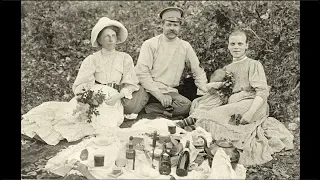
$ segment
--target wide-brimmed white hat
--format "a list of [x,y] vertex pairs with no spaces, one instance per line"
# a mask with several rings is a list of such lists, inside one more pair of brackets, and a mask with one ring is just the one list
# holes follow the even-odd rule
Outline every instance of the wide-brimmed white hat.
[[117,44],[122,43],[125,41],[128,35],[128,32],[126,28],[119,22],[115,20],[112,20],[106,17],[103,17],[99,19],[97,23],[93,28],[91,34],[91,42],[93,47],[99,47],[99,43],[97,41],[97,37],[101,30],[102,30],[106,27],[110,26],[114,26],[119,28],[119,30],[117,33]]

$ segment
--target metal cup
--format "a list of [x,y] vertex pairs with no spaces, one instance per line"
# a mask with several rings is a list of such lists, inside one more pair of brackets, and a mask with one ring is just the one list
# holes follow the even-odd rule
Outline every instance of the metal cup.
[[176,132],[176,126],[174,125],[168,125],[168,130],[170,133],[171,134],[175,134]]
[[97,155],[94,155],[94,166],[96,167],[100,167],[104,166],[104,155],[99,154],[95,154]]

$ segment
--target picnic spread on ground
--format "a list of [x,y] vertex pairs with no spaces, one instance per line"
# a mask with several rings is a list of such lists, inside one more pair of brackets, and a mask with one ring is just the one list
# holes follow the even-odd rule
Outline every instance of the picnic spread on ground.
[[[87,165],[91,174],[98,179],[107,179],[116,177],[120,179],[136,178],[141,179],[169,179],[170,175],[177,179],[213,179],[222,177],[226,178],[245,179],[245,174],[246,170],[243,165],[232,162],[221,146],[217,148],[210,167],[207,155],[204,151],[204,143],[197,137],[201,136],[205,138],[208,142],[212,141],[211,135],[203,130],[201,127],[192,132],[188,132],[176,126],[176,133],[169,134],[168,127],[173,121],[162,118],[153,120],[143,119],[139,121],[130,128],[120,129],[115,130],[113,134],[92,136],[85,139],[78,144],[71,146],[57,154],[57,155],[49,160],[45,168],[49,171],[59,175],[64,176],[69,173],[79,173],[71,168],[77,160]],[[132,162],[128,156],[129,147],[135,152]],[[81,158],[82,151],[87,150],[87,158]],[[102,164],[97,164],[97,155],[102,157]],[[182,162],[183,152],[188,152],[187,158]],[[130,147],[130,136],[132,142],[133,147]],[[190,148],[185,148],[188,142]]]
[[[90,173],[97,179],[126,179],[130,178],[145,179],[168,179],[172,178],[181,179],[219,179],[223,178],[236,179],[245,179],[246,169],[238,160],[242,154],[241,150],[232,147],[232,143],[225,140],[213,140],[211,134],[200,127],[190,132],[188,132],[174,125],[174,121],[163,118],[159,118],[152,120],[146,119],[142,119],[137,122],[130,128],[110,128],[108,132],[97,134],[92,134],[83,138],[78,144],[72,145],[64,149],[55,156],[48,160],[44,170],[62,176],[73,174],[82,175],[78,171],[73,169],[75,162],[81,162],[87,166]],[[279,136],[279,141],[283,142],[283,146],[278,146],[277,152],[284,148],[289,149],[294,148],[290,141],[292,136]],[[280,144],[274,138],[270,138],[269,147],[275,149],[275,145]],[[188,160],[180,160],[183,156],[184,152],[188,152]],[[129,158],[126,154],[129,150],[134,151]],[[273,130],[264,132],[266,135]],[[263,147],[257,147],[256,149]]]

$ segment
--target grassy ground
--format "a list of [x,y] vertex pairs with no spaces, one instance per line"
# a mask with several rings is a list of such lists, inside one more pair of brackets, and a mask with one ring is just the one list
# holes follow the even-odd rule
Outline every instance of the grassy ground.
[[[80,141],[69,143],[65,140],[61,141],[60,143],[55,146],[51,146],[37,140],[22,136],[21,140],[22,144],[21,149],[21,173],[22,179],[63,179],[67,180],[80,179],[87,179],[77,175],[68,175],[65,177],[58,176],[48,172],[44,171],[43,167],[44,168],[48,160],[57,154],[60,150],[65,148],[70,145],[78,143]],[[294,136],[294,144],[295,146],[293,150],[286,151],[282,151],[273,155],[273,160],[263,165],[249,166],[245,167],[247,168],[246,179],[299,179],[300,173],[300,120],[301,119],[297,118],[293,121],[298,125],[296,130],[291,130],[291,132]],[[130,127],[138,120],[127,120],[119,127],[124,128]],[[139,116],[138,119],[143,118],[148,118],[152,119],[156,116]],[[287,128],[289,124],[285,124]]]

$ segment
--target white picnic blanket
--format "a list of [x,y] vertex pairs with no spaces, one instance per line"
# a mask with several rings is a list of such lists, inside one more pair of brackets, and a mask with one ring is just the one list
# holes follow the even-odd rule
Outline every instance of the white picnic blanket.
[[[78,160],[82,163],[87,165],[90,173],[97,179],[114,179],[108,176],[114,166],[119,151],[129,139],[129,136],[142,137],[144,133],[152,133],[156,130],[159,135],[169,135],[167,124],[172,120],[162,118],[153,120],[143,119],[139,121],[130,128],[118,129],[114,134],[114,138],[110,138],[110,144],[105,146],[98,145],[96,142],[98,137],[91,137],[87,138],[75,145],[70,146],[60,152],[54,157],[49,160],[45,168],[46,170],[59,175],[64,176],[68,174],[81,174],[77,171],[72,169],[72,162]],[[233,169],[230,162],[230,159],[222,149],[217,151],[212,163],[212,167],[210,170],[207,160],[204,162],[194,170],[188,173],[188,176],[184,177],[180,177],[176,175],[176,167],[172,167],[171,171],[171,175],[178,179],[213,179],[217,177],[229,179],[245,179],[246,170],[244,166],[239,164]],[[136,158],[135,169],[134,171],[123,168],[123,174],[116,178],[119,179],[169,179],[169,176],[159,174],[158,167],[159,162],[155,159],[152,163],[156,166],[153,170],[142,151],[136,150]],[[210,134],[199,128],[192,132],[187,132],[182,129],[177,127],[177,134],[184,133],[181,137],[182,144],[185,145],[186,141],[190,139],[190,150],[191,154],[190,161],[194,161],[199,152],[192,144],[194,133],[199,133],[205,137],[206,137],[209,142],[212,140]],[[96,153],[105,155],[104,162],[104,167],[94,167],[94,162],[93,158]],[[86,148],[89,153],[88,159],[85,161],[80,161],[80,152]],[[145,138],[145,150],[151,151],[149,144],[151,144],[151,138]]]

